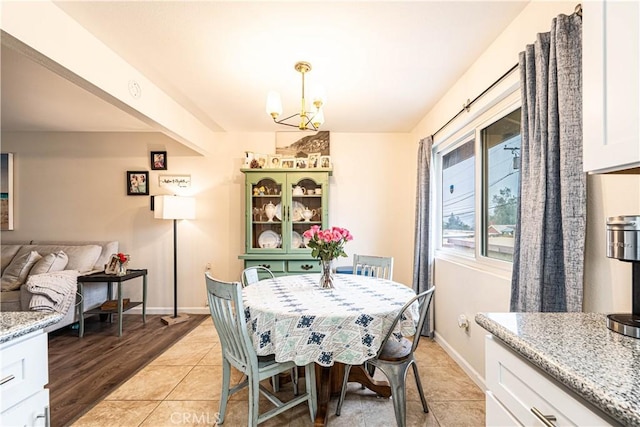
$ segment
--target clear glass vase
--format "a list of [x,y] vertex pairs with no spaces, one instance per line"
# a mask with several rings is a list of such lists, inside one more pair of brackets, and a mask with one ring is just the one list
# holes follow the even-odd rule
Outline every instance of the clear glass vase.
[[320,280],[320,287],[324,289],[330,289],[334,288],[334,282],[333,284],[334,276],[334,271],[332,267],[333,260],[321,260],[321,268],[322,268]]
[[128,263],[124,262],[126,263],[119,263],[118,268],[117,275],[119,276],[123,276],[127,274],[127,265]]

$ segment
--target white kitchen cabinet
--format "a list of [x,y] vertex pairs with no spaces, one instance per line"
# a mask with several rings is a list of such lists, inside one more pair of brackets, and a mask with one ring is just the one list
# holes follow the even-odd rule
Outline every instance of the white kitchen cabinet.
[[[490,334],[486,339],[485,355],[486,371],[486,422],[487,426],[592,426],[600,426],[619,425],[586,401],[570,392],[563,386],[514,352]],[[547,416],[548,425],[540,418]]]
[[584,171],[595,173],[603,173],[640,168],[640,3],[636,1],[594,1],[582,2],[583,12],[583,117],[584,147],[583,157]]
[[0,369],[0,426],[49,426],[49,391],[44,388],[48,381],[47,335],[40,329],[1,344],[0,349],[1,364]]

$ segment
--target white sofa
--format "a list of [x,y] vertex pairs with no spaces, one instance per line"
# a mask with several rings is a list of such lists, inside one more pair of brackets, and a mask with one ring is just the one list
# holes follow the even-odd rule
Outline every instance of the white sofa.
[[[112,254],[118,253],[118,241],[100,241],[66,242],[32,241],[27,243],[1,243],[1,251],[2,291],[0,293],[0,311],[28,311],[32,295],[27,289],[27,282],[32,272],[39,274],[43,271],[42,264],[46,264],[45,268],[53,266],[50,272],[56,272],[56,262],[58,272],[63,265],[62,271],[74,270],[79,275],[89,274],[98,271],[103,271]],[[84,311],[91,310],[99,306],[108,299],[107,287],[105,283],[86,283],[83,290],[84,298]],[[46,333],[79,321],[77,306],[79,301],[77,293],[75,304],[71,304],[62,320],[44,329]],[[42,259],[41,265],[36,263]]]

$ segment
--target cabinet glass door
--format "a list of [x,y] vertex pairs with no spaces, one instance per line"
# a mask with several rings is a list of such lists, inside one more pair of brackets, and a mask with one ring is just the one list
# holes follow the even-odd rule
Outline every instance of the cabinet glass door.
[[291,227],[290,234],[286,236],[286,243],[288,244],[289,252],[308,252],[309,250],[306,246],[306,242],[302,234],[314,225],[322,227],[326,222],[327,213],[326,200],[326,184],[322,179],[310,178],[306,173],[293,173],[288,176],[287,190],[291,198],[289,202]]
[[247,216],[248,251],[262,251],[279,253],[283,251],[283,233],[285,229],[285,207],[283,201],[284,175],[270,174],[270,176],[257,176],[247,183],[247,201],[248,205]]

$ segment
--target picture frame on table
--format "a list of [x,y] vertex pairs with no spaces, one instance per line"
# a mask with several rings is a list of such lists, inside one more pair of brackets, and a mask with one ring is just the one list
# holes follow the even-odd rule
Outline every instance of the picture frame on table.
[[320,156],[318,161],[319,165],[320,166],[317,167],[326,169],[327,168],[332,168],[331,156]]
[[167,170],[167,151],[151,151],[150,153],[151,169],[154,170]]
[[127,171],[126,174],[127,191],[127,195],[138,196],[149,195],[149,171]]
[[105,269],[105,274],[117,274],[119,269],[119,259],[117,255],[113,253],[110,258],[109,262],[106,264]]
[[308,168],[308,163],[309,165],[308,158],[297,158],[295,159],[296,161],[295,168],[298,169],[304,169]]

